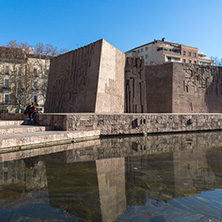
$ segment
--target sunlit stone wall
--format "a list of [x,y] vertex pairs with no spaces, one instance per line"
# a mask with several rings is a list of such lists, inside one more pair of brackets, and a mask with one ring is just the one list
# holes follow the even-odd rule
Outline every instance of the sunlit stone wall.
[[51,60],[46,102],[45,107],[45,112],[50,113],[71,113],[82,112],[105,113],[124,113],[124,77],[125,55],[116,48],[103,39],[81,48],[69,52],[54,58]]

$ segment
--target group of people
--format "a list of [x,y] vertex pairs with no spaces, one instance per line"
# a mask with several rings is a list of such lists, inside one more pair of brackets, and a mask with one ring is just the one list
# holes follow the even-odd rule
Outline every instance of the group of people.
[[31,104],[32,105],[28,105],[26,108],[25,112],[24,113],[25,115],[28,114],[28,116],[27,120],[29,120],[33,121],[34,119],[35,114],[39,112],[38,111],[35,105]]

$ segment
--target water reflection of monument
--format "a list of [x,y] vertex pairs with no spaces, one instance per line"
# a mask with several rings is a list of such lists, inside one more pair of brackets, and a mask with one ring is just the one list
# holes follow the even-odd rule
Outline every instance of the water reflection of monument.
[[57,153],[32,158],[31,160],[41,164],[30,167],[29,163],[30,159],[4,162],[0,163],[1,174],[2,176],[0,182],[3,186],[15,183],[16,173],[20,173],[20,182],[27,185],[26,191],[34,190],[41,187],[48,191],[48,196],[50,205],[84,220],[93,221],[112,221],[125,212],[127,206],[140,205],[145,205],[147,198],[159,201],[166,201],[171,199],[195,194],[207,190],[217,188],[222,188],[222,152],[220,147],[221,133],[209,133],[207,134],[192,134],[166,135],[147,137],[114,138],[101,140],[100,143],[93,143],[89,144],[85,147],[77,147],[73,144],[63,146],[65,151]]
[[48,187],[50,202],[51,205],[87,221],[112,221],[122,214],[126,209],[125,182],[125,163],[124,158],[115,158],[111,159],[99,160],[81,163],[71,163],[67,164],[55,171],[53,168],[47,170],[47,178],[53,178],[47,181],[49,185]]

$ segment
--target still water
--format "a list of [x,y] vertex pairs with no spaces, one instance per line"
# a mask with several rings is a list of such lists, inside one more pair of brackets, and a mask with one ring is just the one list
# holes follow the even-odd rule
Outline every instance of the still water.
[[51,147],[5,154],[0,154],[0,221],[92,221],[101,221],[105,222],[114,221],[148,221],[152,222],[173,221],[198,221],[202,222],[209,221],[213,222],[222,221],[222,132],[212,133],[180,134],[160,135],[141,137],[112,138]]

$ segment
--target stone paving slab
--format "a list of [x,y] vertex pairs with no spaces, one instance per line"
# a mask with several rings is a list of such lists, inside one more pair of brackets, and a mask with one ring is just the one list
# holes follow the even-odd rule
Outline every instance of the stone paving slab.
[[13,147],[25,146],[34,144],[38,144],[50,142],[62,141],[69,140],[73,140],[73,142],[80,140],[83,140],[84,138],[93,137],[99,137],[100,135],[100,131],[98,130],[94,130],[92,131],[48,131],[40,132],[28,133],[16,134],[0,135],[0,149],[8,148]]
[[11,134],[27,133],[30,132],[36,132],[52,130],[55,128],[48,126],[42,126],[26,125],[17,125],[11,126],[13,125],[9,125],[5,126],[0,126],[0,135]]
[[16,126],[20,125],[25,121],[15,120],[0,120],[0,126]]

